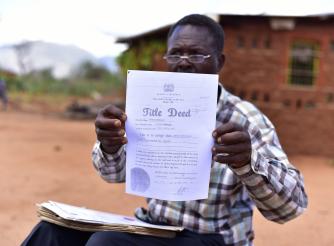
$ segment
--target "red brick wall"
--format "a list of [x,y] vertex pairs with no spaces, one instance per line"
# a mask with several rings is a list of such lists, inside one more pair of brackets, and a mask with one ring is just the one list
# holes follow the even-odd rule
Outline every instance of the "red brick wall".
[[[272,121],[276,127],[283,147],[290,153],[301,154],[314,154],[334,156],[334,51],[330,46],[330,41],[334,39],[334,25],[325,23],[320,24],[297,22],[294,31],[274,31],[270,28],[269,19],[246,19],[233,25],[223,24],[226,35],[225,47],[226,63],[221,74],[221,80],[225,87],[229,89],[237,95],[254,102]],[[290,43],[296,40],[305,40],[319,43],[319,72],[314,85],[310,87],[288,85],[288,68]],[[237,47],[238,36],[244,38],[244,47]],[[271,48],[266,48],[263,41],[268,37],[271,41]],[[257,47],[252,47],[252,39],[257,39]]]
[[[290,31],[286,30],[276,31],[272,30],[269,22],[271,18],[263,17],[239,17],[223,17],[221,21],[226,34],[225,45],[226,63],[220,75],[220,79],[225,87],[235,94],[254,103],[271,119],[277,129],[282,146],[288,153],[299,154],[313,154],[330,156],[334,157],[334,51],[330,46],[330,40],[334,41],[334,21],[300,19],[296,19],[296,24],[294,29]],[[314,84],[310,87],[288,85],[288,75],[290,46],[292,42],[297,40],[311,41],[319,44],[319,72]],[[160,56],[155,57],[154,70],[165,71],[167,66]],[[237,37],[244,37],[244,47],[237,47]],[[253,39],[257,39],[257,46],[253,48]],[[266,47],[265,41],[270,39],[270,47]]]

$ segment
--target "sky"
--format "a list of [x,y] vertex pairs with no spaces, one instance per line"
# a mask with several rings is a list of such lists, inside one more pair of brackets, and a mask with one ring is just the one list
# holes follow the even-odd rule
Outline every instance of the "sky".
[[297,15],[304,15],[324,13],[334,13],[334,0],[328,0],[221,0],[168,0],[164,1],[154,0],[30,0],[0,0],[0,46],[26,41],[32,41],[39,40],[63,44],[75,45],[90,52],[97,57],[117,55],[126,48],[123,44],[115,44],[115,38],[120,37],[130,36],[154,29],[174,22],[186,14],[197,13],[205,14],[212,13],[243,14]]

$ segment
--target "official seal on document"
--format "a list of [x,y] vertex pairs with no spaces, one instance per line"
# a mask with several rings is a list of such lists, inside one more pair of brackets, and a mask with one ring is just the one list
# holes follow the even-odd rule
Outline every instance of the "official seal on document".
[[131,189],[134,191],[140,192],[144,192],[149,188],[150,184],[150,178],[147,172],[143,169],[138,167],[135,167],[131,169]]

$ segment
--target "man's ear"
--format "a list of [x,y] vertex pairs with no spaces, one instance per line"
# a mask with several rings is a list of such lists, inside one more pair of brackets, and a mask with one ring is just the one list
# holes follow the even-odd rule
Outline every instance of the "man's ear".
[[219,71],[222,69],[225,63],[225,55],[222,53],[221,53],[218,60],[218,67]]

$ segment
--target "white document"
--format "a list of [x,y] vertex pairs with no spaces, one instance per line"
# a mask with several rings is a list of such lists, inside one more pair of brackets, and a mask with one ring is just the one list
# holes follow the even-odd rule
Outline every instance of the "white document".
[[89,209],[52,201],[48,201],[50,202],[45,202],[39,205],[53,212],[62,218],[68,220],[76,221],[95,224],[106,225],[119,225],[136,226],[149,228],[169,230],[180,231],[184,228],[175,226],[162,226],[146,223],[137,219],[133,217],[116,214]]
[[218,82],[218,75],[184,73],[140,71],[130,70],[127,77],[126,108],[127,120],[125,125],[128,142],[126,149],[127,153],[126,164],[126,193],[152,198],[174,201],[181,201],[203,199],[208,197],[213,141],[212,133],[215,128]]

